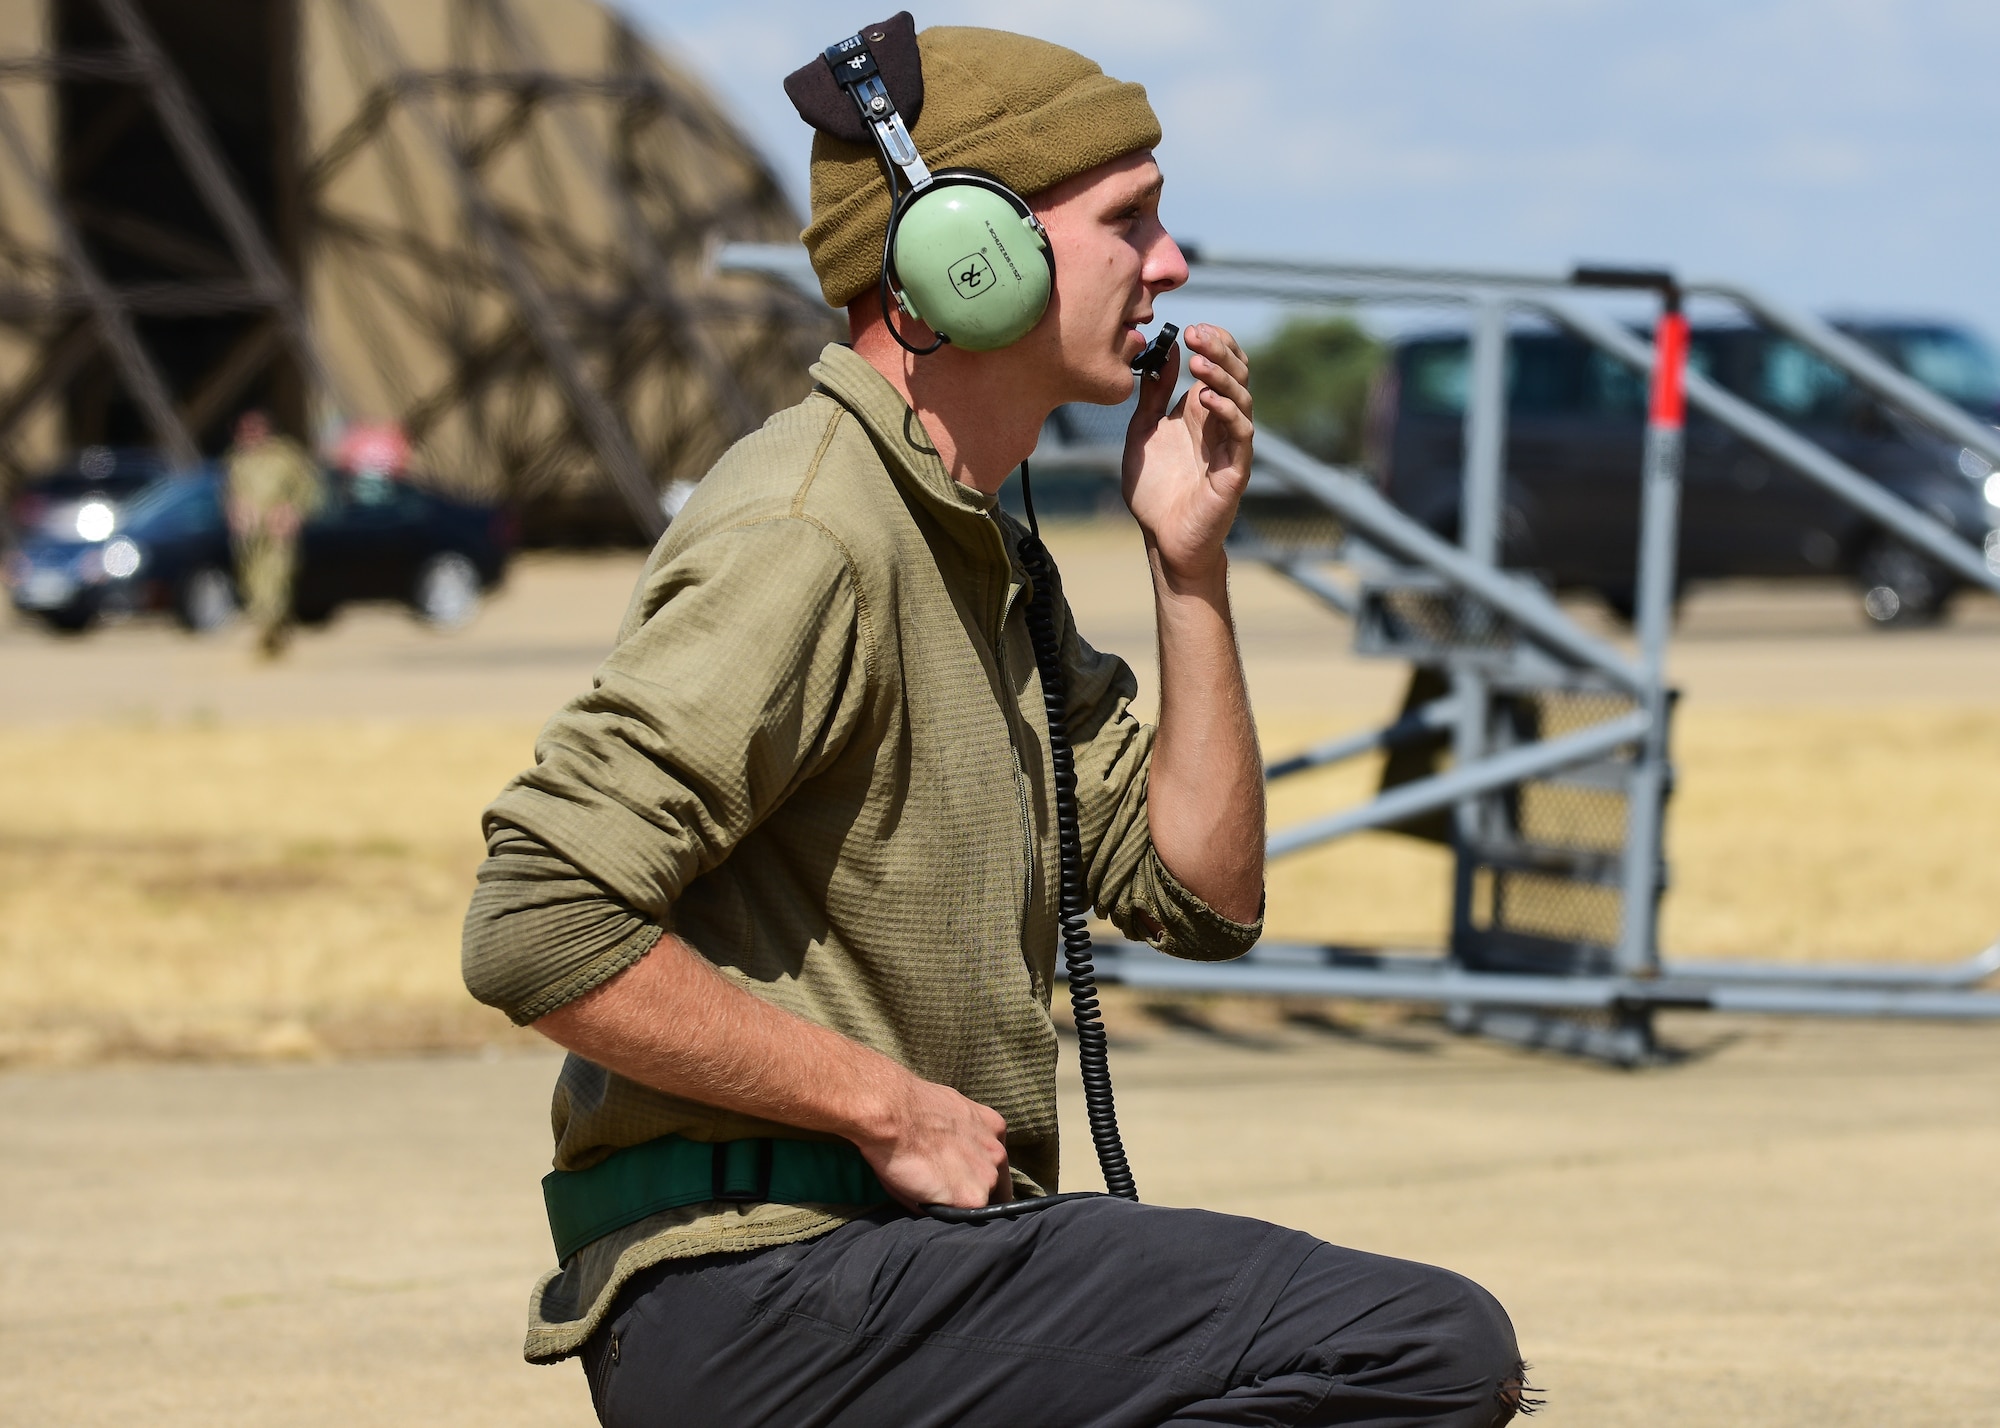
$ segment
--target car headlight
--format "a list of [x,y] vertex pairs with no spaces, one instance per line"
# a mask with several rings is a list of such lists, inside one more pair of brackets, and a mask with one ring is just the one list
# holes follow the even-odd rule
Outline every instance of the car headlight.
[[115,579],[129,578],[139,570],[143,560],[142,552],[134,542],[127,538],[121,537],[110,542],[103,548],[102,565],[105,575]]
[[1982,488],[1984,499],[1989,506],[2000,507],[2000,472],[1995,472],[1985,477]]
[[87,541],[100,541],[109,537],[115,526],[115,512],[109,504],[101,501],[91,501],[84,504],[78,509],[75,519],[75,528],[78,538]]

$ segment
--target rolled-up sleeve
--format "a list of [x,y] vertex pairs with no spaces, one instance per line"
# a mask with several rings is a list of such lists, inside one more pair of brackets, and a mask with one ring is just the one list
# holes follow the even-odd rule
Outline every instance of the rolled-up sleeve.
[[1065,600],[1059,600],[1062,656],[1068,682],[1068,723],[1076,766],[1078,807],[1089,889],[1095,909],[1127,935],[1174,956],[1197,960],[1226,960],[1244,954],[1260,937],[1263,922],[1239,923],[1220,914],[1184,886],[1159,858],[1151,839],[1147,805],[1147,785],[1155,730],[1130,713],[1138,685],[1128,665],[1120,658],[1093,649],[1080,635]]
[[525,1024],[584,994],[640,959],[672,924],[672,906],[690,880],[715,867],[766,814],[837,752],[854,727],[865,695],[868,649],[851,567],[841,546],[811,521],[783,517],[707,535],[661,563],[649,575],[639,612],[644,618],[598,670],[592,689],[550,720],[537,742],[535,766],[509,783],[483,816],[488,851],[463,928],[462,970],[471,994]]

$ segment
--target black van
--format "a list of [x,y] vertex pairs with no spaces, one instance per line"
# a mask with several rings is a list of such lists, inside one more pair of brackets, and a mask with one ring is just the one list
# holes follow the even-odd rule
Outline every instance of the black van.
[[[1590,588],[1628,618],[1632,609],[1645,389],[1641,376],[1576,336],[1549,330],[1518,330],[1510,334],[1503,559],[1508,566],[1535,570],[1559,588]],[[1845,573],[1860,587],[1868,616],[1882,624],[1919,624],[1938,618],[1955,589],[1951,575],[1883,534],[1862,515],[1709,419],[1689,413],[1679,564],[1682,583],[1729,576],[1787,577]],[[1691,334],[1690,364],[1716,383],[1789,424],[1839,458],[1954,529],[2000,565],[2000,478],[1983,459],[1887,409],[1841,372],[1792,340],[1757,327],[1703,325]],[[1468,338],[1456,333],[1411,336],[1395,342],[1371,402],[1367,464],[1389,499],[1441,535],[1456,539],[1462,476],[1462,428],[1469,375]],[[1907,373],[1989,421],[2000,416],[2000,365],[1976,336],[1958,327],[1936,323],[1842,322],[1839,327]]]

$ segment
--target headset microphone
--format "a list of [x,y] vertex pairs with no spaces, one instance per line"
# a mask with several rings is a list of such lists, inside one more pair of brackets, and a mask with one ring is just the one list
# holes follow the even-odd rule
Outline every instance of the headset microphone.
[[1172,351],[1180,330],[1175,324],[1166,323],[1132,365],[1133,375],[1146,379],[1156,379],[1162,375],[1167,360]]

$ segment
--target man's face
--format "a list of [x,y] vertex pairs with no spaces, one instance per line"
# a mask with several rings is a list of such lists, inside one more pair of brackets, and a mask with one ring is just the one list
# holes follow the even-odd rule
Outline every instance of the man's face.
[[1034,196],[1030,203],[1047,228],[1055,263],[1056,285],[1050,311],[1032,340],[1053,358],[1076,393],[1064,399],[1103,403],[1122,402],[1132,391],[1131,365],[1147,344],[1139,325],[1152,322],[1154,298],[1185,283],[1189,274],[1184,256],[1160,223],[1158,208],[1163,178],[1150,152],[1140,152],[1109,162]]
[[236,440],[238,444],[246,447],[258,445],[269,435],[268,421],[260,411],[245,412],[238,420],[236,431]]

